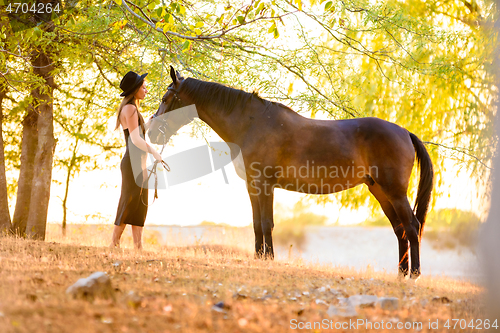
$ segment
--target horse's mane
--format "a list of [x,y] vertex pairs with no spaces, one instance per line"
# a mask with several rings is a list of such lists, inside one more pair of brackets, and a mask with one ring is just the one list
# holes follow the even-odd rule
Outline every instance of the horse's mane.
[[266,110],[274,106],[282,107],[291,110],[290,108],[280,103],[272,102],[264,99],[259,96],[257,92],[249,93],[239,89],[232,88],[216,82],[207,82],[192,78],[188,78],[183,81],[181,89],[192,98],[195,104],[200,107],[211,107],[217,109],[226,114],[231,114],[237,105],[243,106],[255,98],[260,101],[266,106]]

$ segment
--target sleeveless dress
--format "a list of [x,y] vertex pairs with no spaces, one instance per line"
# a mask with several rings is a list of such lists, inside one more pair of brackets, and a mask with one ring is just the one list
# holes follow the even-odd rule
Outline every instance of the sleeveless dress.
[[[128,129],[123,129],[126,143],[126,151],[121,161],[120,167],[122,176],[122,180],[121,193],[117,210],[116,218],[114,224],[118,226],[122,224],[128,224],[143,227],[147,214],[148,192],[147,186],[142,187],[137,185],[142,183],[142,172],[135,180],[132,167],[130,151],[133,151],[132,156],[136,158],[140,157],[142,166],[144,166],[147,158],[147,153],[143,151],[134,145],[129,138],[130,135]],[[140,131],[142,137],[144,138],[145,133]],[[139,119],[139,128],[141,128]]]

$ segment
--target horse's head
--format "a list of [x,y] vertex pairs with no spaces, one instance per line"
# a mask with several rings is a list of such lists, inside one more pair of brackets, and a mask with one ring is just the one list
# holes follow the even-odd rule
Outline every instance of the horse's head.
[[157,144],[163,144],[167,143],[170,137],[175,134],[183,126],[189,123],[193,119],[191,114],[184,110],[182,108],[188,105],[178,96],[184,79],[180,73],[171,66],[170,69],[170,75],[172,79],[172,83],[168,87],[166,92],[163,96],[159,107],[157,111],[153,116],[153,120],[150,127],[148,134],[151,142]]

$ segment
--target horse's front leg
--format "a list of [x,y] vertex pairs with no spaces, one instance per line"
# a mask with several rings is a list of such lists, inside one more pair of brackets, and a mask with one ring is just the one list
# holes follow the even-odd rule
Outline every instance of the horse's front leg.
[[259,203],[258,192],[253,183],[247,181],[247,188],[250,198],[252,208],[253,216],[253,223],[255,239],[255,258],[260,259],[263,257],[264,253],[263,239],[264,237],[262,229],[261,221],[261,217]]
[[274,254],[272,236],[272,232],[274,227],[273,216],[273,188],[269,186],[262,186],[258,197],[259,201],[261,224],[262,231],[264,238],[264,255],[266,259],[274,260]]

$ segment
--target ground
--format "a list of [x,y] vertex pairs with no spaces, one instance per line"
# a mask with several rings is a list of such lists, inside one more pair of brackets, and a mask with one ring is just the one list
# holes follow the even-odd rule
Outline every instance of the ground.
[[[334,328],[344,324],[345,331],[367,331],[365,326],[345,326],[350,322],[370,321],[374,325],[389,322],[393,325],[422,322],[422,332],[429,331],[429,324],[438,321],[439,329],[431,331],[450,331],[444,326],[447,322],[459,332],[473,331],[472,327],[458,328],[474,319],[475,328],[485,317],[482,302],[482,288],[473,284],[445,278],[421,277],[417,282],[398,279],[396,273],[359,272],[344,268],[305,263],[300,260],[274,261],[254,260],[252,252],[228,246],[203,246],[169,247],[151,244],[141,253],[129,248],[112,250],[102,245],[89,246],[81,237],[68,238],[64,241],[36,241],[4,237],[0,239],[0,332],[265,332],[288,332],[300,327],[312,327],[302,331],[313,332],[330,331],[324,327],[313,327],[315,321]],[[66,289],[79,279],[98,271],[107,272],[115,292],[114,298],[89,300],[74,299],[66,295]],[[328,310],[331,305],[338,306],[342,298],[361,294],[382,297],[395,297],[399,299],[399,310],[382,310],[380,306],[357,308],[357,315],[352,317],[330,316]],[[465,319],[461,323],[452,319]],[[223,305],[214,307],[220,301]]]

